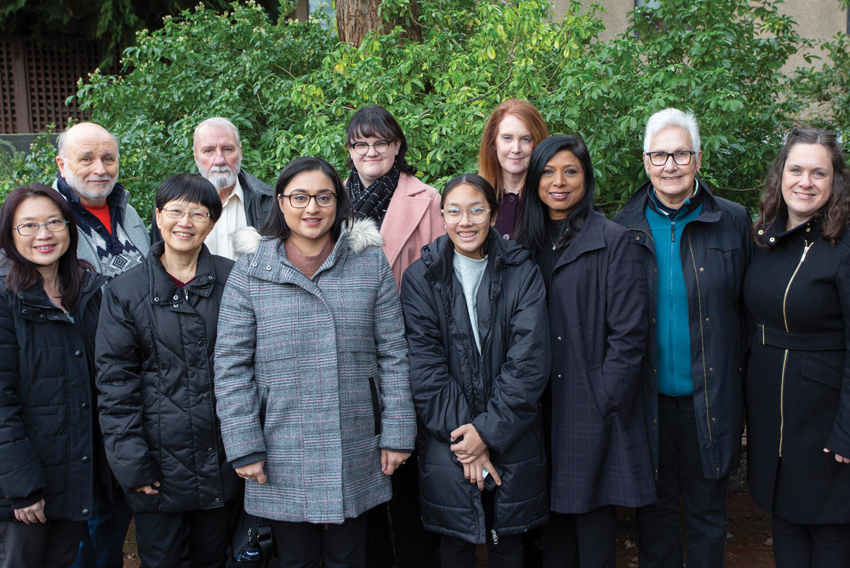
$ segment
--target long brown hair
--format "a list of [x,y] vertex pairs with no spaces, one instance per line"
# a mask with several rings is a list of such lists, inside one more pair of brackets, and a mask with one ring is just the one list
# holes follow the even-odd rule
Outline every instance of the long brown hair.
[[[846,230],[850,214],[850,172],[846,164],[843,152],[838,143],[835,133],[824,129],[802,128],[794,128],[788,135],[784,145],[769,169],[763,188],[762,198],[759,205],[760,215],[753,227],[754,235],[760,230],[766,230],[776,222],[784,223],[788,214],[787,207],[782,192],[782,180],[785,164],[792,147],[797,144],[819,144],[830,152],[834,174],[831,195],[826,204],[814,215],[822,221],[822,237],[834,245],[837,238]],[[763,247],[767,246],[761,239],[755,238],[756,244]]]
[[15,214],[18,208],[26,199],[44,197],[50,199],[59,209],[63,217],[68,223],[67,228],[70,237],[68,249],[59,260],[58,273],[62,291],[62,304],[71,311],[76,310],[83,285],[85,269],[93,269],[89,263],[77,258],[78,229],[73,214],[67,202],[60,193],[45,185],[34,184],[16,188],[8,195],[0,210],[0,248],[12,264],[6,278],[5,287],[14,293],[27,289],[37,284],[43,286],[43,279],[35,264],[23,257],[15,246],[13,235]]
[[548,129],[543,118],[537,109],[527,101],[513,98],[502,102],[490,116],[486,124],[482,137],[479,153],[479,174],[487,180],[494,188],[500,201],[504,194],[504,181],[503,171],[496,152],[496,141],[499,126],[505,117],[513,115],[523,122],[531,133],[535,148],[542,141],[549,137]]

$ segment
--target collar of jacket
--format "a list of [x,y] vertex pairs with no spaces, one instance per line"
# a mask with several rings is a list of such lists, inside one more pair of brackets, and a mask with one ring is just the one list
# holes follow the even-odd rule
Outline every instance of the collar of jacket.
[[145,262],[149,265],[149,275],[150,297],[152,303],[158,305],[168,305],[179,304],[184,301],[185,296],[181,291],[189,291],[200,296],[207,297],[212,293],[216,278],[212,256],[206,245],[202,245],[198,258],[195,277],[181,289],[174,283],[165,268],[160,258],[164,252],[164,241],[159,241],[152,246]]
[[785,219],[778,219],[765,228],[759,230],[756,236],[759,239],[767,246],[772,248],[778,245],[784,238],[802,233],[809,233],[809,238],[814,239],[821,236],[823,229],[821,215],[816,215],[808,221],[797,226],[789,230],[785,229]]
[[274,196],[275,194],[274,189],[263,182],[254,176],[240,169],[238,176],[237,176],[244,193],[250,193],[260,195]]
[[[21,302],[32,310],[23,314],[24,318],[37,322],[50,320],[69,319],[66,314],[49,300],[42,286],[34,285],[27,289],[18,291],[17,296]],[[100,288],[109,279],[105,276],[91,271],[86,271],[81,292],[81,297],[77,312],[82,312],[87,302]]]
[[[448,235],[446,234],[437,238],[434,242],[423,247],[420,256],[427,269],[425,276],[432,281],[443,281],[447,276],[453,273],[453,264],[454,247]],[[514,240],[507,240],[503,238],[491,227],[488,236],[488,272],[492,272],[496,266],[519,265],[531,256],[530,252]]]
[[600,249],[605,248],[603,233],[604,222],[606,218],[603,212],[597,206],[593,205],[588,213],[587,217],[581,230],[570,245],[565,250],[556,263],[554,269],[569,263],[577,258],[584,253]]
[[[238,255],[249,254],[254,256],[249,260],[247,276],[278,283],[302,283],[307,281],[306,277],[287,260],[281,239],[274,237],[264,237],[255,229],[249,226],[241,229],[232,235],[234,251]],[[370,219],[361,219],[351,222],[347,222],[343,224],[340,236],[332,252],[313,277],[334,266],[347,250],[357,255],[371,247],[382,247],[384,242],[374,221]]]
[[[619,223],[630,229],[638,228],[649,232],[649,225],[646,219],[645,209],[648,204],[652,187],[651,182],[647,182],[636,191],[623,208]],[[705,182],[697,178],[700,189],[703,194],[702,209],[699,215],[693,222],[712,223],[720,220],[722,213],[713,195]]]

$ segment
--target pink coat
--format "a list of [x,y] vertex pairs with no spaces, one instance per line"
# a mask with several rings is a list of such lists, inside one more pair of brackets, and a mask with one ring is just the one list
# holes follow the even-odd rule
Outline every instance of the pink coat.
[[402,276],[407,267],[420,257],[420,248],[446,233],[440,210],[440,194],[434,189],[413,176],[402,174],[397,187],[389,204],[380,232],[384,240],[383,250],[388,260],[397,284],[400,288]]

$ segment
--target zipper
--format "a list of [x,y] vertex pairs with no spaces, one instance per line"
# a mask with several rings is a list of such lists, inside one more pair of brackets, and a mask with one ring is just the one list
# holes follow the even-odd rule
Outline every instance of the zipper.
[[675,243],[675,230],[676,222],[671,219],[671,243]]
[[706,408],[706,417],[710,443],[712,441],[712,437],[710,415],[709,402],[706,366],[705,357],[705,347],[703,323],[704,319],[702,309],[701,292],[699,282],[699,278],[691,241],[690,232],[688,230],[688,238],[689,250],[694,270],[698,296],[699,318],[701,344],[704,380],[704,389]]
[[[782,451],[784,428],[784,383],[787,360],[789,351],[787,348],[784,355],[781,378],[780,403],[780,416],[781,420],[780,427],[779,457],[782,458]],[[801,266],[805,259],[809,249],[813,246],[814,241],[810,244],[804,240],[804,250],[800,260],[791,277],[787,285],[783,298],[783,318],[786,332],[790,332],[787,321],[786,308],[787,297],[792,283]]]
[[496,533],[495,529],[491,529],[491,533],[492,539],[494,546],[497,545],[498,545],[498,536]]
[[188,290],[187,291],[184,287],[184,296],[186,301],[188,302],[189,297]]

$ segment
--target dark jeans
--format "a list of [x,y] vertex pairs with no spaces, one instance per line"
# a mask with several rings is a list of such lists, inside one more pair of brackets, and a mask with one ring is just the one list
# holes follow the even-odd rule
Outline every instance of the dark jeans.
[[147,568],[176,568],[187,565],[193,568],[224,568],[227,558],[227,546],[234,527],[235,517],[241,504],[241,500],[220,508],[176,513],[135,513],[138,554],[143,566]]
[[295,522],[273,521],[273,525],[279,560],[279,568],[318,568],[321,558],[324,568],[365,568],[365,546],[368,512],[354,518],[347,519],[341,524],[316,524],[305,522]]
[[73,568],[123,568],[123,547],[133,512],[124,499],[124,491],[119,487],[114,490],[112,503],[105,493],[100,483],[96,483],[97,489],[92,506],[92,514],[87,523],[87,531],[83,531],[76,562]]
[[47,523],[35,523],[27,524],[16,521],[0,521],[0,568],[65,568],[73,562],[76,555],[81,533],[85,530],[85,521],[49,520]]
[[724,566],[727,520],[727,498],[728,476],[718,479],[704,478],[697,432],[693,396],[671,397],[659,396],[659,462],[656,486],[658,498],[655,503],[637,509],[640,568],[682,568],[684,561],[679,512],[681,500],[684,509],[685,541],[688,568],[716,568]]
[[544,568],[614,568],[616,560],[616,506],[601,506],[584,514],[565,514],[550,512],[550,520],[544,527],[544,547],[543,564]]
[[777,568],[850,568],[850,524],[799,525],[774,514],[772,518],[773,530],[773,548]]

